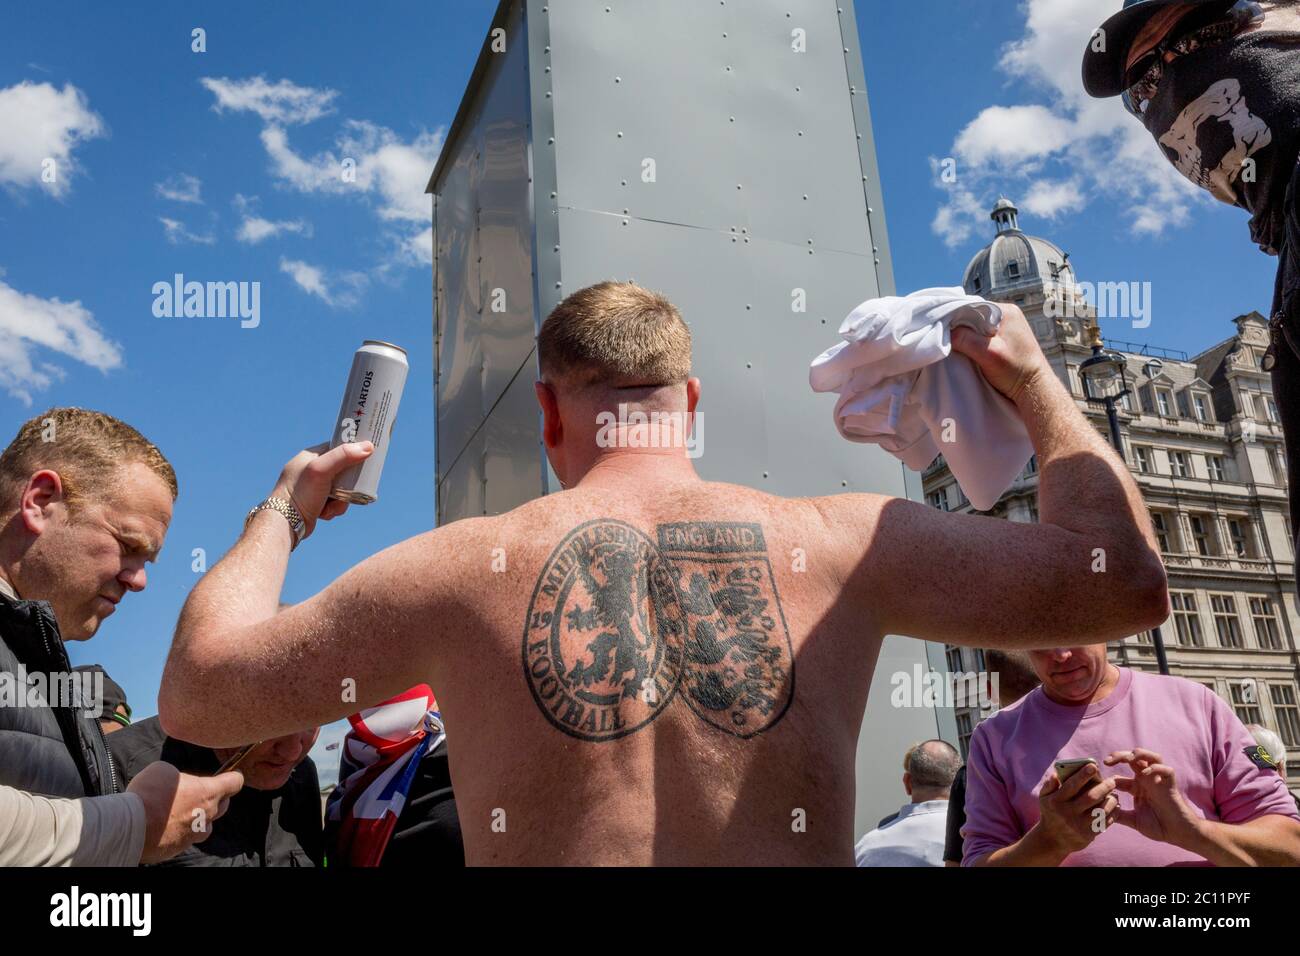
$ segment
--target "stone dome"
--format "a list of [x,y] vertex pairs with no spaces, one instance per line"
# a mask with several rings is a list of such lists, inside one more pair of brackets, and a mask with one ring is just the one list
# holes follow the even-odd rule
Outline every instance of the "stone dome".
[[1018,222],[1018,209],[1008,198],[999,199],[989,217],[996,223],[996,238],[972,258],[964,274],[963,285],[967,293],[988,298],[1030,288],[1069,287],[1075,285],[1075,278],[1068,254],[1048,240],[1028,235],[1020,230]]

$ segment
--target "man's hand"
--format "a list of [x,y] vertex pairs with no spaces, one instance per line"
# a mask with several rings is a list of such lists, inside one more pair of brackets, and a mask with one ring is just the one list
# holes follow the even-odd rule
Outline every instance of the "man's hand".
[[290,500],[305,520],[304,540],[313,532],[317,520],[330,520],[346,511],[349,503],[328,497],[337,476],[349,468],[365,460],[374,450],[373,444],[367,441],[345,443],[331,450],[326,442],[302,451],[284,466],[272,496]]
[[1176,784],[1175,771],[1163,763],[1160,755],[1150,750],[1136,748],[1109,754],[1104,760],[1108,766],[1126,762],[1134,771],[1134,777],[1113,777],[1119,789],[1132,795],[1135,809],[1118,811],[1117,821],[1131,827],[1150,839],[1189,849],[1195,844],[1202,820],[1183,798]]
[[230,798],[242,788],[244,779],[241,773],[233,771],[209,778],[180,773],[174,766],[158,760],[147,766],[131,780],[127,791],[140,797],[144,804],[147,824],[141,863],[154,863],[170,859],[193,844],[207,839],[212,831],[212,823],[225,813]]
[[951,343],[955,351],[970,358],[978,367],[985,378],[995,389],[1014,402],[1029,383],[1038,376],[1054,374],[1021,310],[1013,305],[999,303],[1003,314],[997,333],[990,338],[969,327],[959,326],[951,329]]
[[[1115,778],[1099,780],[1099,771],[1095,764],[1090,764],[1073,773],[1063,784],[1053,769],[1039,792],[1040,818],[1037,827],[1043,840],[1056,848],[1062,860],[1070,854],[1087,848],[1104,829],[1114,821],[1119,799],[1114,792],[1117,786]],[[1098,809],[1104,813],[1105,821],[1103,825],[1098,825]]]

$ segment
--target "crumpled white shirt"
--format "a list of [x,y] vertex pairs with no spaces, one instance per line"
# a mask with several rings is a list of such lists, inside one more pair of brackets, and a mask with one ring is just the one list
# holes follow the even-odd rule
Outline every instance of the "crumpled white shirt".
[[961,489],[977,510],[989,510],[1020,474],[1035,450],[1015,405],[991,386],[968,357],[952,351],[950,335],[953,326],[968,326],[987,336],[995,334],[1003,316],[1000,306],[954,287],[923,289],[904,297],[883,297],[862,302],[844,321],[838,331],[843,340],[812,360],[809,382],[814,391],[839,393],[833,416],[840,434],[852,441],[877,444],[919,472],[942,453]]

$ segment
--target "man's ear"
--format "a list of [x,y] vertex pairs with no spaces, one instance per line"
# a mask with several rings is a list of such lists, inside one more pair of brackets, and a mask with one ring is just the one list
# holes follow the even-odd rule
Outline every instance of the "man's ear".
[[545,446],[549,448],[555,448],[564,436],[559,414],[558,399],[553,388],[547,383],[540,381],[535,381],[535,390],[538,401],[543,413],[543,435]]
[[697,378],[689,378],[686,384],[687,400],[687,413],[692,415],[695,411],[699,401],[701,393],[701,381]]
[[58,473],[49,469],[36,472],[29,479],[21,494],[20,500],[19,515],[26,530],[35,535],[42,533],[49,523],[51,506],[65,501],[65,494],[62,480]]

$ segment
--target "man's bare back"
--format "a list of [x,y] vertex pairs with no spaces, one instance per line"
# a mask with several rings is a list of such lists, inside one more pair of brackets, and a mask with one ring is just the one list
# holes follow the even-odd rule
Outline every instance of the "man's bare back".
[[[1165,579],[1140,493],[1130,475],[1041,359],[1025,320],[1015,311],[980,359],[983,373],[1020,409],[1040,460],[1039,525],[942,512],[914,502],[870,494],[786,500],[744,487],[701,481],[679,449],[594,448],[591,432],[573,436],[591,416],[569,412],[565,434],[546,395],[547,441],[580,458],[552,457],[577,487],[526,504],[502,516],[461,520],[379,552],[303,603],[276,613],[291,544],[279,512],[258,511],[231,552],[202,578],[182,612],[158,701],[168,733],[206,746],[232,746],[328,722],[426,681],[434,688],[446,720],[454,785],[468,863],[851,864],[855,752],[882,635],[899,634],[971,646],[1042,647],[1113,640],[1162,622],[1169,612]],[[330,519],[344,510],[326,498],[333,477],[369,452],[347,444],[320,456],[305,451],[286,466],[273,494],[294,499],[306,517]]]
[[[461,571],[476,594],[458,637],[446,645],[431,676],[448,722],[458,807],[469,863],[565,862],[646,864],[851,863],[856,740],[881,634],[870,617],[844,613],[826,560],[821,516],[810,500],[785,500],[737,486],[703,483],[640,502],[577,490],[550,496],[499,518],[467,522],[468,553],[481,558],[480,573]],[[490,573],[494,541],[505,569]],[[504,811],[504,833],[491,827]]]

